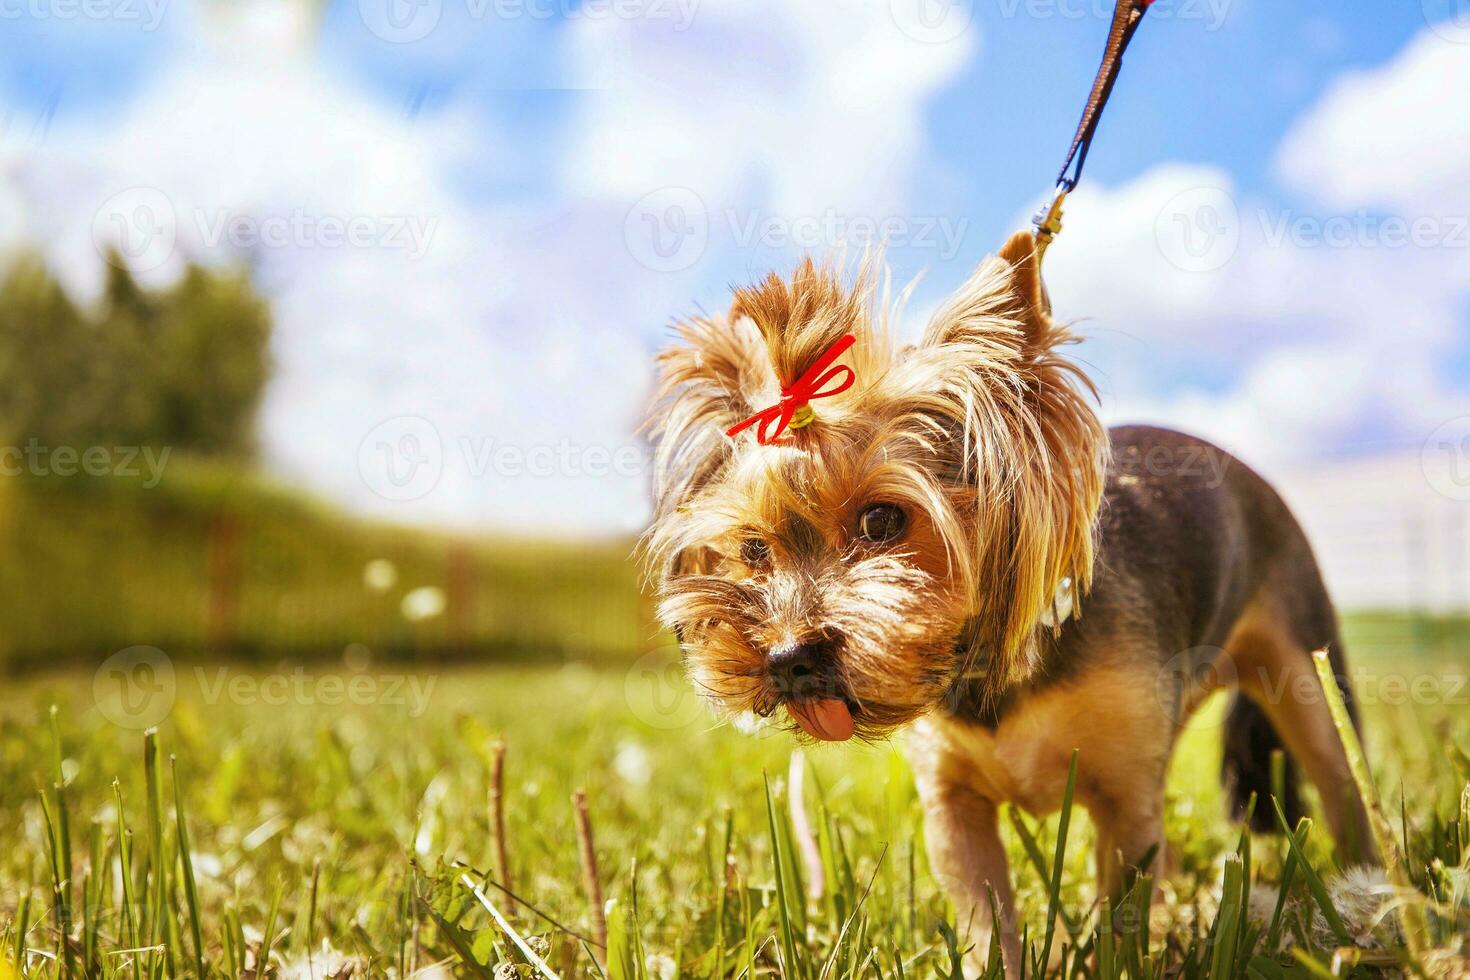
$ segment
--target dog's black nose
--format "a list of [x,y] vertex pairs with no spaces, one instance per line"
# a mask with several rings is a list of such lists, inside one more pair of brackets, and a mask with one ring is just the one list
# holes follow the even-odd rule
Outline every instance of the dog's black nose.
[[784,698],[804,700],[833,696],[833,692],[825,689],[831,686],[833,645],[830,640],[815,639],[799,642],[786,643],[771,649],[768,655],[767,666],[771,680],[777,691]]

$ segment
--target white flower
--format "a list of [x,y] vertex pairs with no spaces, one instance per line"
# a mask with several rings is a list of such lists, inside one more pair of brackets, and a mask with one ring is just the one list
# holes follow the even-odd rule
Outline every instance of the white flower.
[[398,582],[398,571],[396,567],[391,561],[384,559],[375,559],[368,562],[364,567],[363,576],[364,585],[369,589],[376,592],[387,592]]
[[614,771],[628,784],[636,786],[645,786],[650,782],[652,773],[649,752],[640,744],[633,741],[623,741],[617,748],[613,762]]
[[412,623],[429,619],[442,614],[446,607],[446,598],[443,590],[432,586],[424,586],[411,591],[404,596],[401,603],[401,614]]

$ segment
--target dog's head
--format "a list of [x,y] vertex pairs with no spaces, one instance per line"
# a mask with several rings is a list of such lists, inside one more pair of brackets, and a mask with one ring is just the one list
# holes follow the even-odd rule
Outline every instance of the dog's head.
[[[679,323],[677,342],[659,355],[660,391],[649,425],[656,444],[656,518],[643,543],[665,623],[677,632],[696,687],[730,713],[769,716],[781,705],[813,737],[880,736],[937,706],[963,672],[990,695],[1027,675],[1045,619],[1059,594],[1085,591],[1091,578],[1094,521],[1102,486],[1107,440],[1089,402],[1091,384],[1057,349],[1074,338],[1048,316],[1030,234],[1018,233],[937,311],[917,346],[896,347],[889,328],[893,305],[866,263],[848,289],[834,270],[804,262],[787,281],[775,276],[736,292],[730,314]],[[810,403],[815,420],[763,445],[751,429],[731,438],[726,430],[781,400],[782,392],[848,333],[857,341],[841,358],[856,376],[850,389]]]

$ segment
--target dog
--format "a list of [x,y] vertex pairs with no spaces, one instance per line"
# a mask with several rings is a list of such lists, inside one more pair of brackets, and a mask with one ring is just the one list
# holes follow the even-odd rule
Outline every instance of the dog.
[[642,545],[663,621],[677,636],[692,684],[728,716],[784,721],[806,740],[880,739],[905,728],[905,748],[921,799],[930,867],[947,888],[960,926],[971,923],[971,968],[981,967],[996,932],[1008,974],[1019,970],[1020,948],[997,810],[1005,802],[1042,815],[1061,806],[1074,749],[1079,760],[1074,794],[1096,825],[1098,894],[1118,899],[1135,871],[1165,868],[1164,789],[1171,751],[1183,724],[1214,689],[1231,688],[1222,770],[1237,815],[1254,794],[1253,824],[1271,830],[1272,753],[1288,751],[1283,807],[1291,820],[1300,812],[1295,766],[1314,781],[1341,857],[1350,862],[1371,857],[1366,818],[1310,658],[1325,647],[1344,698],[1353,705],[1336,616],[1306,537],[1282,500],[1261,477],[1214,445],[1178,432],[1138,425],[1106,430],[1095,413],[1095,387],[1063,350],[1078,338],[1052,318],[1032,234],[1019,231],[936,311],[917,345],[900,346],[893,336],[898,307],[873,260],[866,258],[849,285],[835,268],[805,260],[792,274],[736,289],[729,314],[682,320],[657,360],[659,385],[648,425],[654,448],[655,517]]

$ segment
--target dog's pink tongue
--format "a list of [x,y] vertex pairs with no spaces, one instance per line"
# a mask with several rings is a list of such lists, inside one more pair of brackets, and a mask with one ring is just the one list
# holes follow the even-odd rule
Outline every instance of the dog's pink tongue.
[[825,699],[811,702],[788,702],[787,707],[790,715],[807,734],[820,740],[836,742],[848,740],[854,733],[854,723],[850,712],[845,702],[839,699]]

